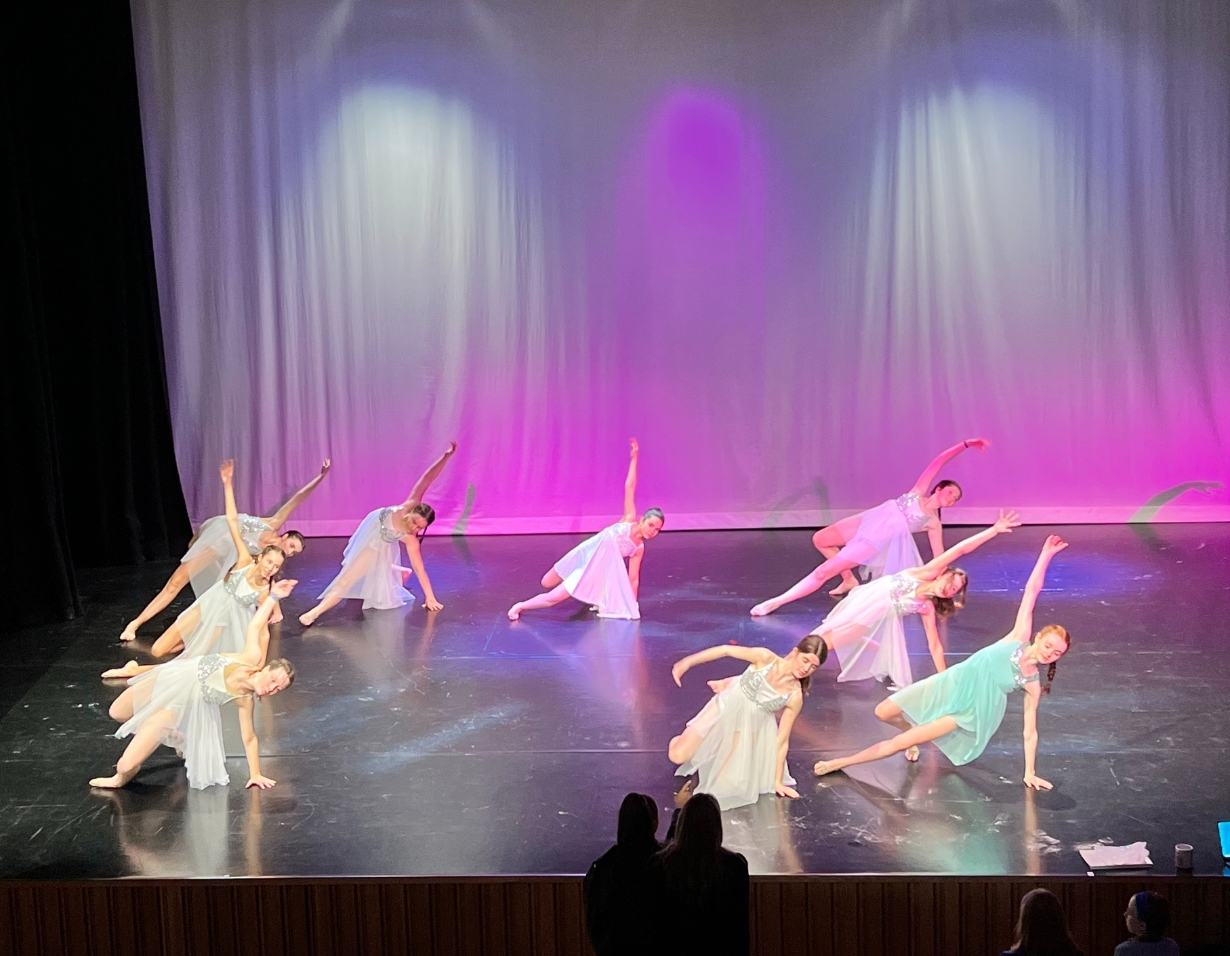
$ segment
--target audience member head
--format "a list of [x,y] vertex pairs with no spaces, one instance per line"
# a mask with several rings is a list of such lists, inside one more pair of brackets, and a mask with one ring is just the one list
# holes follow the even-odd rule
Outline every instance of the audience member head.
[[1029,892],[1022,899],[1016,930],[1016,940],[1012,952],[1024,956],[1078,956],[1079,952],[1069,933],[1063,909],[1057,897],[1048,890],[1039,888]]
[[708,794],[696,794],[686,803],[680,812],[673,841],[660,854],[668,879],[677,885],[699,895],[717,878],[718,855],[722,842],[722,826],[720,808],[716,799]]
[[1170,909],[1168,901],[1160,895],[1152,892],[1138,892],[1130,898],[1125,917],[1127,928],[1137,940],[1144,942],[1157,942],[1164,939],[1170,924]]
[[658,811],[655,801],[650,797],[644,794],[634,792],[626,795],[620,807],[618,818],[617,837],[617,844],[621,849],[651,853],[657,850],[656,832],[658,827]]

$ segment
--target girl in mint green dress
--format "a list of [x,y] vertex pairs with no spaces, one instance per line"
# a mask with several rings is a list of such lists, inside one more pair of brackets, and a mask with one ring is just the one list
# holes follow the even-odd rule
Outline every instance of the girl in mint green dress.
[[[918,745],[932,740],[955,765],[967,764],[981,754],[1003,720],[1008,694],[1019,688],[1026,693],[1024,715],[1025,785],[1035,789],[1051,789],[1052,784],[1036,775],[1037,709],[1041,694],[1048,693],[1057,661],[1069,647],[1070,637],[1059,625],[1047,625],[1031,638],[1034,606],[1044,583],[1046,570],[1053,556],[1068,546],[1057,536],[1049,536],[1028,581],[1012,633],[944,671],[906,687],[876,706],[876,717],[902,730],[898,735],[851,756],[816,763],[815,774],[824,775],[850,766],[880,759],[905,751],[907,760],[918,760]],[[1046,687],[1040,684],[1040,667],[1048,667]]]

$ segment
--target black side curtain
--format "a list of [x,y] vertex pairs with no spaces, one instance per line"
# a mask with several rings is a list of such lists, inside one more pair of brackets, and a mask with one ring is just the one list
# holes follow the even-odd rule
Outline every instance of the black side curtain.
[[69,0],[55,4],[18,4],[11,8],[0,36],[0,304],[4,319],[0,340],[0,394],[3,426],[4,604],[0,629],[10,631],[32,623],[72,618],[83,612],[74,569],[137,563],[178,553],[191,534],[173,451],[144,166],[130,15],[126,0]]

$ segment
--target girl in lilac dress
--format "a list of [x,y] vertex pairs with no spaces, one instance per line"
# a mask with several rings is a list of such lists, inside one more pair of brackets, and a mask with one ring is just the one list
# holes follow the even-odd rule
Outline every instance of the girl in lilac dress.
[[663,511],[652,507],[638,518],[635,500],[639,444],[632,438],[629,469],[625,484],[624,513],[620,522],[610,526],[575,547],[556,563],[540,582],[547,591],[525,601],[514,604],[508,613],[509,620],[517,620],[523,611],[548,607],[572,597],[596,607],[600,617],[639,620],[639,577],[645,542],[657,536],[664,523]]
[[851,571],[863,565],[872,579],[922,565],[921,557],[913,540],[913,533],[924,531],[928,534],[933,558],[944,551],[941,518],[942,508],[954,505],[963,493],[955,481],[941,480],[927,491],[943,466],[969,448],[982,450],[989,446],[987,439],[975,438],[953,446],[936,456],[907,493],[874,508],[846,518],[815,533],[813,543],[827,560],[783,594],[754,606],[752,616],[763,616],[816,591],[831,577],[840,573],[843,583],[829,594],[839,596],[853,589],[858,583]]

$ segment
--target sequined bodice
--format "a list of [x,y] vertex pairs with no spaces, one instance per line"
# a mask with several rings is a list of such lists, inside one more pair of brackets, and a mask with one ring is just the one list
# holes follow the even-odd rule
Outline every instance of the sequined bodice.
[[249,608],[255,606],[260,600],[261,592],[253,589],[247,579],[246,570],[238,569],[231,572],[223,584],[224,589],[236,602],[241,607]]
[[379,515],[379,532],[381,540],[387,543],[396,543],[405,535],[393,528],[390,522],[390,517],[397,509],[393,507],[387,507],[380,510]]
[[1029,643],[1021,643],[1011,654],[1009,658],[1012,670],[1013,683],[1016,689],[1023,689],[1028,684],[1040,681],[1040,673],[1036,671],[1030,675],[1023,675],[1020,664],[1021,658],[1029,646]]
[[643,543],[634,542],[631,537],[632,523],[628,522],[621,522],[611,527],[617,547],[622,557],[629,558],[643,547]]
[[768,685],[767,680],[769,669],[772,665],[767,665],[759,669],[751,666],[739,677],[739,687],[743,694],[754,704],[759,708],[769,713],[774,713],[784,707],[789,702],[789,695],[783,696]]
[[197,677],[202,687],[202,699],[208,704],[221,705],[242,696],[230,693],[225,684],[225,667],[232,662],[222,655],[212,654],[201,658],[197,666]]
[[918,492],[909,492],[896,499],[896,505],[906,519],[908,527],[911,533],[921,532],[926,528],[930,520],[930,516],[923,512],[920,505],[921,497]]
[[921,613],[925,608],[927,602],[925,598],[919,598],[914,595],[920,584],[914,577],[905,572],[899,572],[891,576],[889,587],[889,598],[899,616]]
[[261,553],[260,537],[264,532],[274,530],[260,518],[244,514],[239,514],[238,519],[240,533],[251,555],[255,557]]

